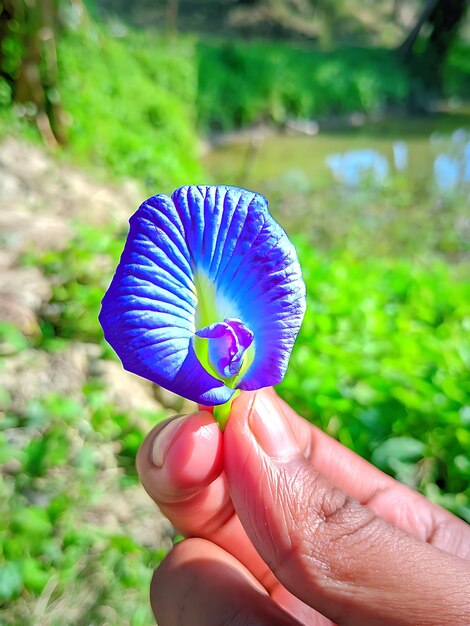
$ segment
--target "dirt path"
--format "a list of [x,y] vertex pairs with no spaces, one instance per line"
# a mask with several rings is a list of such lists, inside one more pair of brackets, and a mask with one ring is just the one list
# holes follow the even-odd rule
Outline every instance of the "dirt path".
[[[45,275],[41,267],[25,265],[22,260],[25,254],[65,249],[74,235],[74,223],[102,226],[111,223],[124,225],[143,197],[143,192],[132,182],[118,187],[100,183],[81,171],[57,162],[43,149],[9,138],[0,146],[0,322],[17,328],[29,341],[29,345],[19,350],[9,350],[0,339],[0,412],[26,415],[31,404],[50,394],[76,399],[85,406],[87,401],[83,394],[83,386],[92,379],[103,382],[107,400],[119,412],[126,412],[143,431],[147,431],[151,422],[142,420],[141,412],[158,415],[182,408],[179,399],[156,388],[148,382],[124,371],[119,363],[102,359],[99,345],[77,341],[67,342],[65,349],[51,352],[36,346],[41,344],[31,339],[39,330],[42,313],[50,302],[55,276]],[[101,485],[105,484],[106,498],[89,506],[83,515],[88,522],[124,532],[145,545],[168,546],[173,532],[170,526],[158,513],[139,485],[122,490],[118,486],[118,478],[123,473],[117,461],[119,441],[100,443]],[[23,446],[38,433],[28,428],[12,428],[5,431],[8,441]],[[10,473],[23,471],[18,463],[11,462],[4,469]]]

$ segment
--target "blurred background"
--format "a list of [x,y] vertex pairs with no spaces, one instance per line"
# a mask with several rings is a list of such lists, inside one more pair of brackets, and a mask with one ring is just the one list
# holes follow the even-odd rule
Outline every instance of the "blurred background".
[[301,414],[393,476],[470,522],[470,287],[468,261],[470,226],[470,29],[465,0],[102,0],[1,0],[0,5],[0,321],[0,623],[12,625],[76,625],[147,626],[153,623],[147,599],[151,572],[178,536],[143,494],[134,469],[134,456],[146,432],[159,420],[190,405],[123,370],[103,339],[96,316],[124,242],[128,218],[146,196],[190,183],[237,184],[265,193],[275,216],[296,243],[308,289],[308,312],[280,392]]

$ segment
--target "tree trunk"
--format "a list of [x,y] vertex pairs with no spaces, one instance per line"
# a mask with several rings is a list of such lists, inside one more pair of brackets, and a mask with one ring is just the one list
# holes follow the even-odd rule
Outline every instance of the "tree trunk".
[[16,35],[22,50],[19,66],[8,72],[3,69],[8,66],[7,60],[0,57],[0,69],[13,89],[13,101],[24,106],[24,115],[35,121],[42,136],[49,145],[66,142],[66,126],[64,122],[64,115],[57,89],[58,79],[58,72],[56,46],[56,33],[58,26],[57,0],[6,0],[0,15],[0,47],[5,38],[12,36],[9,21],[15,20],[19,25]]
[[[405,65],[410,75],[412,87],[412,92],[410,96],[410,103],[413,108],[424,109],[428,108],[429,101],[442,95],[444,65],[447,55],[465,15],[467,7],[467,0],[427,0],[422,12],[419,16],[415,25],[397,51],[398,56]],[[421,30],[426,23],[431,29],[419,49],[417,44]]]
[[457,34],[460,25],[465,15],[468,5],[466,0],[445,0],[438,3],[431,15],[429,19],[432,29],[430,37],[428,38],[427,45],[423,54],[423,62],[428,69],[427,80],[429,86],[435,86],[439,92],[442,88],[443,76],[443,70],[446,57]]
[[21,22],[24,15],[24,9],[23,0],[5,0],[0,3],[0,76],[12,87],[14,82],[13,75],[15,69],[11,59],[7,57],[6,46],[2,45],[4,41],[13,36],[14,25]]
[[439,2],[439,0],[427,0],[426,4],[422,12],[419,16],[415,25],[397,51],[399,56],[406,61],[412,53],[413,47],[424,24],[428,21]]
[[179,0],[167,0],[166,9],[166,27],[167,33],[174,35],[177,31],[178,18],[179,8]]

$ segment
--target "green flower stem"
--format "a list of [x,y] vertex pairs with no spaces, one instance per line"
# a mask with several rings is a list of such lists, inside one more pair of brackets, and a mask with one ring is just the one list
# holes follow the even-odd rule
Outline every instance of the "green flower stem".
[[232,404],[236,397],[241,393],[238,389],[229,401],[223,404],[214,406],[213,415],[219,426],[222,431],[224,431],[230,415]]

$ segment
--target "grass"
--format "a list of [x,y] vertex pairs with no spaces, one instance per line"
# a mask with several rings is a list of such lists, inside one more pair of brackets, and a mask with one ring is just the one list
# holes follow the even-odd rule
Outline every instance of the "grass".
[[[196,110],[197,68],[194,57],[194,44],[190,38],[166,38],[157,33],[130,31],[124,36],[114,36],[111,31],[90,21],[86,26],[75,29],[69,28],[58,40],[58,53],[60,97],[65,111],[68,139],[65,154],[84,168],[114,179],[139,178],[147,187],[180,185],[190,177],[197,177],[201,171],[198,159],[198,139],[195,128]],[[39,140],[38,133],[22,114],[22,108],[11,108],[10,100],[5,97],[0,103],[0,136],[12,131],[28,139]]]
[[[96,382],[88,381],[82,402],[47,393],[30,404],[21,416],[8,411],[2,423],[0,433],[0,458],[5,470],[0,481],[1,505],[0,605],[2,609],[1,624],[45,625],[107,623],[140,626],[151,624],[148,590],[152,570],[164,555],[161,546],[150,547],[150,537],[142,538],[135,533],[139,511],[129,511],[130,524],[122,523],[132,484],[136,482],[133,459],[145,432],[141,423],[137,426],[132,416],[118,413],[103,400],[104,392]],[[119,507],[119,516],[113,524],[112,502]],[[146,514],[150,516],[153,510],[147,507]]]

